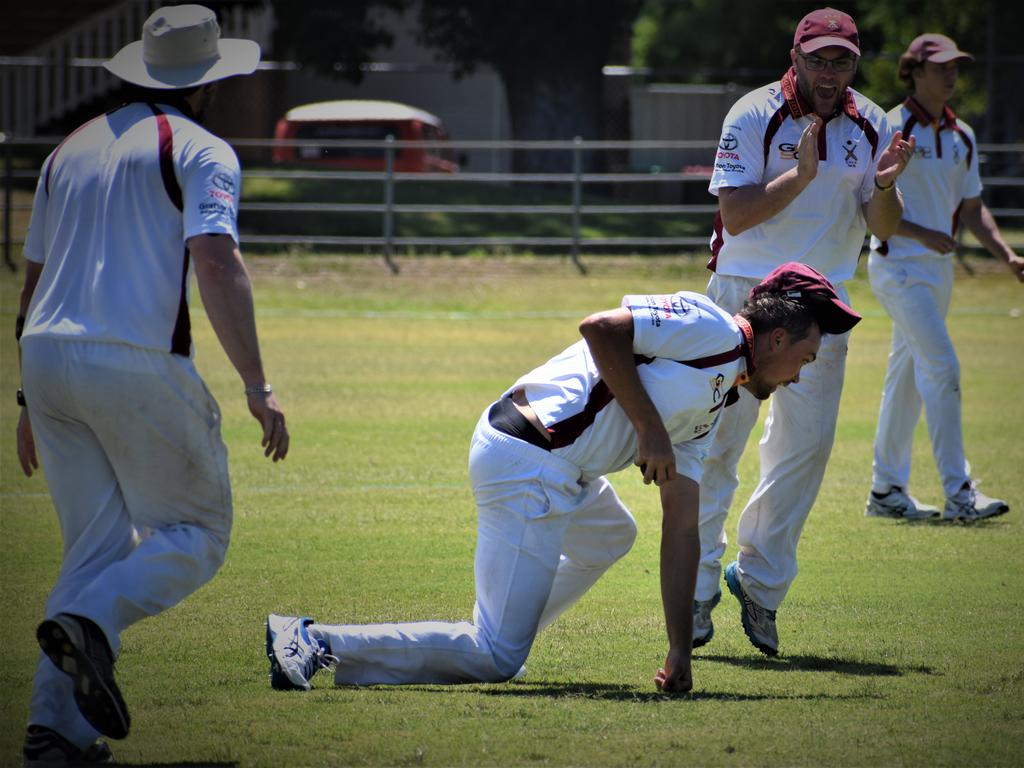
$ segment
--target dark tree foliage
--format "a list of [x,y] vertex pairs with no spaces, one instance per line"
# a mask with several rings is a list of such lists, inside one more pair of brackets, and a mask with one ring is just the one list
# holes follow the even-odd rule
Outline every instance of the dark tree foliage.
[[568,139],[578,135],[586,139],[602,139],[603,81],[602,69],[620,47],[625,52],[631,26],[642,4],[642,0],[485,0],[469,4],[458,0],[431,0],[420,5],[421,40],[439,51],[439,58],[453,62],[460,73],[470,72],[480,63],[490,64],[500,75],[506,88],[514,136],[521,139]]
[[295,61],[312,68],[319,73],[358,82],[364,77],[360,65],[374,60],[378,51],[390,47],[394,41],[393,34],[378,23],[378,11],[383,8],[402,13],[409,5],[411,0],[304,0],[297,2],[290,0],[271,0],[277,25],[274,37],[274,58]]
[[[438,61],[452,63],[456,78],[472,72],[481,65],[489,65],[498,73],[505,87],[513,137],[517,139],[604,139],[604,79],[601,68],[616,54],[626,64],[632,24],[643,0],[481,0],[469,3],[458,0],[343,0],[306,0],[302,4],[273,0],[279,24],[275,42],[275,56],[296,60],[322,73],[360,80],[360,64],[374,59],[393,42],[393,36],[376,22],[375,10],[385,7],[398,12],[413,11],[420,25],[418,40],[436,51]],[[514,164],[521,170],[565,169],[569,159],[548,153],[517,153]]]
[[1020,30],[1024,24],[1024,4],[1010,0],[885,0],[838,0],[832,3],[782,0],[770,4],[757,0],[647,0],[634,29],[633,49],[636,63],[655,69],[657,79],[687,82],[736,82],[753,87],[779,76],[789,65],[789,51],[796,22],[809,11],[829,4],[850,14],[858,22],[863,58],[854,86],[888,110],[906,95],[896,76],[896,61],[911,40],[922,32],[939,32],[953,37],[963,49],[974,53],[977,62],[962,66],[955,108],[990,141],[1018,141],[1021,134],[1019,115],[1024,111],[1018,85],[1024,77],[1024,47],[1020,42]]

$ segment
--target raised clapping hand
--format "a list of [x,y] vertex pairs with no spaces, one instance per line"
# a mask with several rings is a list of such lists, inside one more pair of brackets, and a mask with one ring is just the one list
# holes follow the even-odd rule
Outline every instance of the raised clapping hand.
[[916,144],[916,138],[912,135],[908,141],[904,141],[902,137],[902,131],[896,131],[889,145],[879,158],[875,180],[878,186],[887,188],[893,184],[912,158]]
[[797,156],[797,175],[808,182],[815,178],[818,170],[819,159],[818,148],[818,135],[824,124],[820,117],[814,116],[810,125],[805,128],[798,143]]

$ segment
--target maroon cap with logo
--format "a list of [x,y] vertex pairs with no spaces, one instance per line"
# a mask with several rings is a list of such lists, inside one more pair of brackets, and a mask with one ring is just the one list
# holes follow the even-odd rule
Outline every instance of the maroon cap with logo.
[[768,274],[763,281],[753,288],[750,293],[751,298],[759,294],[768,292],[775,293],[800,302],[812,310],[822,333],[836,335],[848,332],[861,320],[861,316],[840,300],[832,284],[822,274],[805,264],[797,262],[789,262],[781,265]]
[[938,63],[944,63],[958,59],[974,60],[971,55],[958,49],[957,44],[947,36],[936,33],[925,33],[912,40],[906,52],[920,62],[927,61]]
[[861,55],[858,30],[852,18],[844,12],[831,8],[813,10],[798,23],[794,37],[793,46],[807,54],[828,46],[839,46],[851,51],[857,56]]

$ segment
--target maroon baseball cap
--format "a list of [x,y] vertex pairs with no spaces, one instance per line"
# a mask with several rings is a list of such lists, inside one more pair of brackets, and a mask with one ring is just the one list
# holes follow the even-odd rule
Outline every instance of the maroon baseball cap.
[[908,47],[907,53],[920,62],[927,61],[938,63],[944,63],[958,59],[974,60],[971,55],[958,49],[957,44],[947,36],[936,33],[926,33],[915,38]]
[[851,16],[841,11],[831,8],[826,8],[813,11],[805,16],[798,24],[794,36],[793,47],[805,53],[811,53],[824,47],[839,46],[851,51],[857,56],[861,55],[858,30]]
[[776,293],[788,298],[795,299],[812,310],[822,333],[836,335],[848,332],[863,318],[841,300],[829,280],[816,270],[805,264],[797,262],[789,262],[781,265],[768,274],[763,281],[753,288],[750,293],[751,297],[767,292]]

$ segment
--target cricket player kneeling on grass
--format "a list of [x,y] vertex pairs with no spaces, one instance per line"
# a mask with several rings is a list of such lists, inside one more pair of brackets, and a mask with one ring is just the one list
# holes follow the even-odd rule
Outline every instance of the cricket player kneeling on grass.
[[685,692],[691,689],[692,606],[699,553],[698,500],[704,457],[723,409],[734,400],[739,385],[763,400],[779,386],[798,381],[802,366],[814,360],[824,332],[846,331],[860,318],[839,301],[826,278],[801,264],[785,264],[756,290],[737,316],[731,316],[702,295],[685,291],[669,295],[627,295],[619,308],[588,316],[580,325],[582,339],[514,383],[481,416],[470,446],[469,471],[478,514],[473,621],[366,625],[325,625],[306,618],[271,615],[266,624],[266,646],[274,689],[308,689],[314,673],[333,662],[337,684],[432,684],[504,681],[518,674],[538,633],[572,605],[633,545],[637,524],[605,476],[634,464],[659,488],[663,513],[660,574],[669,650],[654,682],[663,691]]

